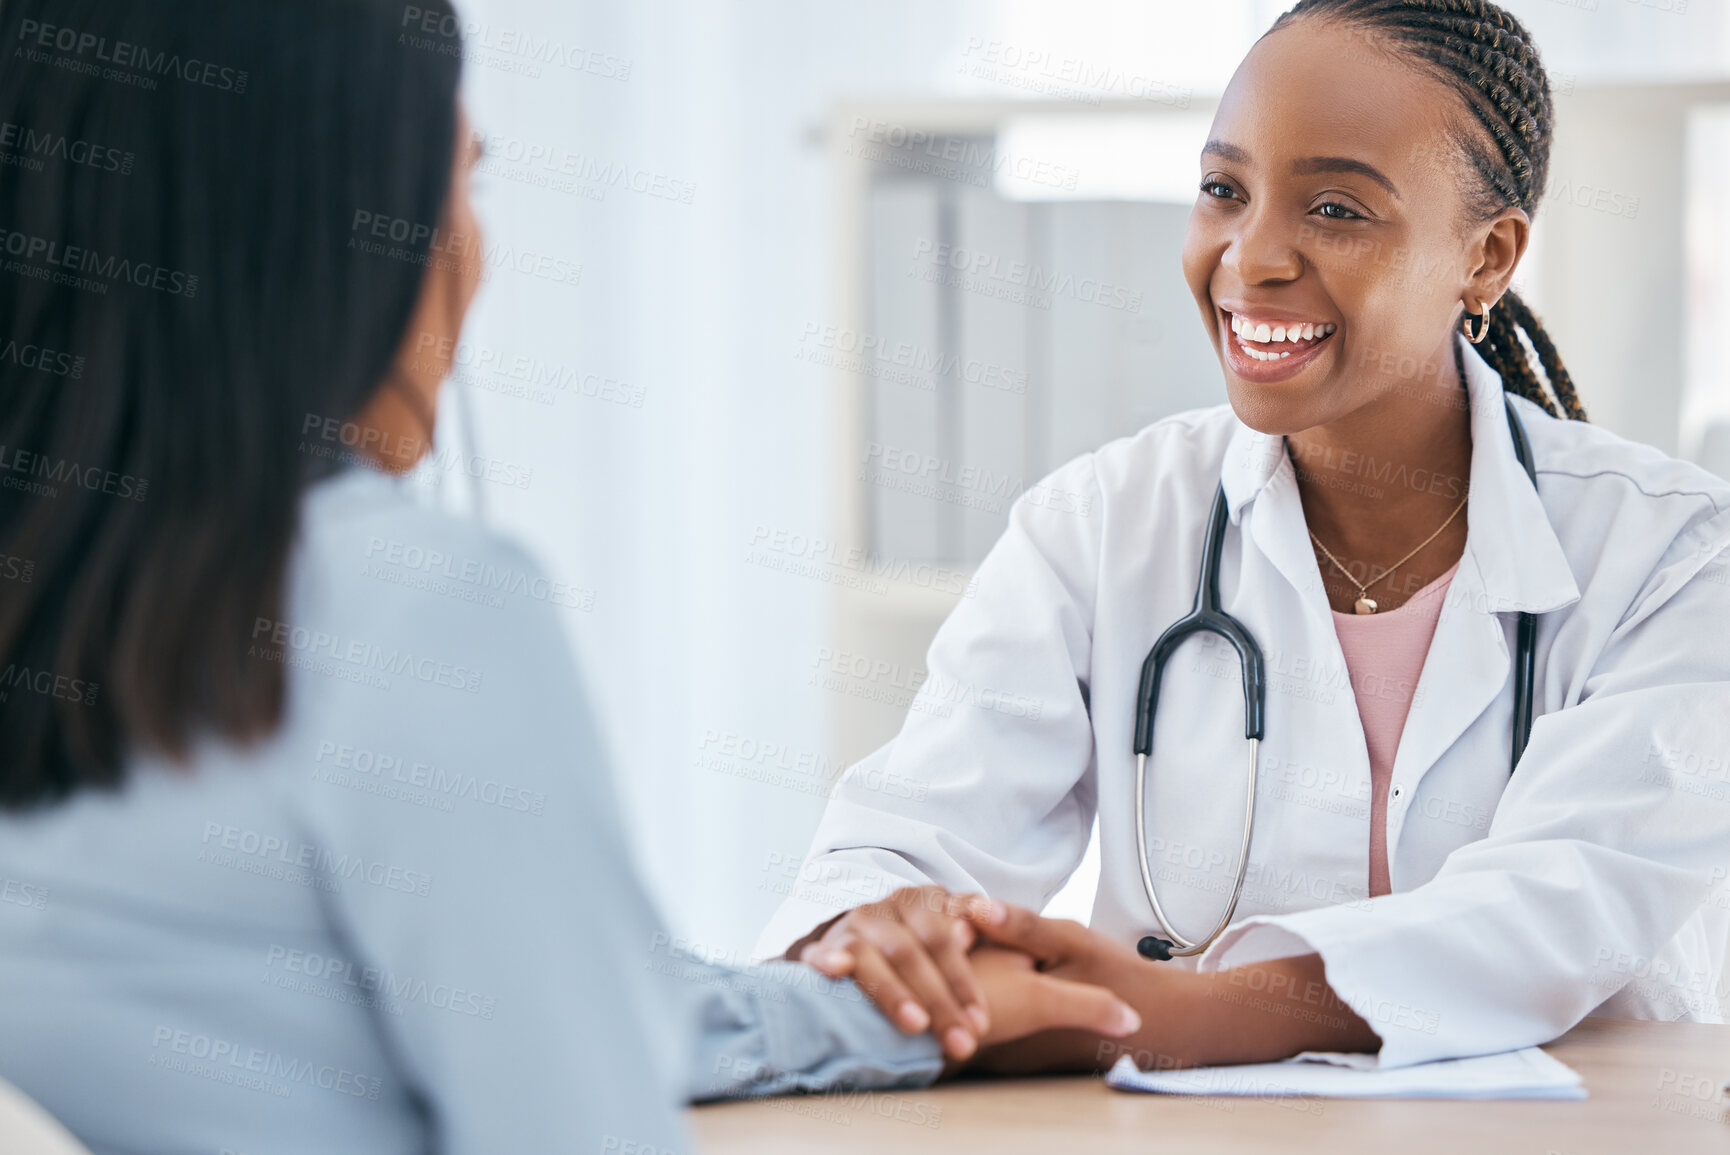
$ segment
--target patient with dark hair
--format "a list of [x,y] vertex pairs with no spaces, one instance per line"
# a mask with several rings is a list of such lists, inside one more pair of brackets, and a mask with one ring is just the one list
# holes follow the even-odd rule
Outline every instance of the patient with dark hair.
[[0,1070],[98,1152],[687,1150],[678,1105],[720,1095],[923,1084],[980,1047],[1062,1026],[1122,1036],[1139,1021],[1110,991],[1041,974],[1025,954],[980,954],[976,1006],[966,1022],[892,1026],[855,985],[788,962],[738,972],[705,964],[660,923],[630,862],[596,725],[548,604],[513,593],[500,606],[420,589],[412,558],[435,556],[536,581],[537,564],[505,539],[416,501],[402,475],[428,452],[449,352],[490,257],[466,192],[476,147],[458,99],[461,41],[444,0],[429,0],[410,36],[401,6],[378,0],[16,0],[1,7],[0,119],[39,140],[81,142],[83,162],[50,146],[40,170],[0,169],[0,339],[36,353],[0,359],[0,671]]

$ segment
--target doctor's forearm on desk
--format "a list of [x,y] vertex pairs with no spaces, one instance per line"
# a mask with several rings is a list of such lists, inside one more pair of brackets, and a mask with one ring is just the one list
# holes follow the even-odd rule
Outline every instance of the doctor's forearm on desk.
[[[1307,1051],[1376,1052],[1382,1041],[1365,1020],[1343,1002],[1328,984],[1320,954],[1293,956],[1211,973],[1198,973],[1147,961],[1109,938],[1075,923],[1042,919],[1024,908],[992,903],[995,913],[978,921],[985,936],[1038,959],[1046,974],[1109,988],[1139,1012],[1144,1026],[1132,1036],[1114,1040],[1080,1031],[1051,1031],[983,1050],[968,1068],[995,1074],[1102,1070],[1128,1055],[1144,1070],[1276,1061]],[[974,955],[981,960],[991,946]]]

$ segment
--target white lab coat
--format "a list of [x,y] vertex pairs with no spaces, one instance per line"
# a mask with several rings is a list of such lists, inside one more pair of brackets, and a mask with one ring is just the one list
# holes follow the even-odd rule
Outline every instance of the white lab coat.
[[[902,886],[928,882],[1041,908],[1080,863],[1097,813],[1102,871],[1091,925],[1129,945],[1156,928],[1141,886],[1134,841],[1132,735],[1139,668],[1157,635],[1192,607],[1210,498],[1221,478],[1231,507],[1222,563],[1222,602],[1260,640],[1270,681],[1248,878],[1233,926],[1198,961],[1204,971],[1319,951],[1333,988],[1383,1037],[1380,1062],[1389,1066],[1545,1043],[1589,1013],[1720,1022],[1730,890],[1730,486],[1701,470],[1588,424],[1555,419],[1518,400],[1539,472],[1536,493],[1514,454],[1498,375],[1467,352],[1472,452],[1467,544],[1435,632],[1393,766],[1386,824],[1392,895],[1368,898],[1370,767],[1359,716],[1283,443],[1244,427],[1227,406],[1176,415],[1065,465],[1032,494],[1075,498],[1022,501],[928,653],[928,672],[898,737],[846,773],[822,818],[797,888],[767,926],[757,949],[767,956],[838,912]],[[1238,663],[1223,641],[1188,641],[1168,665],[1149,773],[1149,848],[1162,902],[1178,930],[1195,937],[1213,925],[1233,885],[1247,763]],[[1511,780],[1512,655],[1518,610],[1537,612],[1536,717],[1528,748]],[[1426,484],[1375,461],[1359,477],[1369,485]]]

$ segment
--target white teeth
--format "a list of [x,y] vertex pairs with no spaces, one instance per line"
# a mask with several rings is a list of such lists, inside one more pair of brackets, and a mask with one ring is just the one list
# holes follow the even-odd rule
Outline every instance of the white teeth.
[[1276,360],[1290,355],[1289,352],[1265,352],[1253,349],[1242,343],[1252,341],[1259,344],[1278,343],[1296,343],[1325,337],[1337,330],[1333,323],[1297,323],[1274,326],[1253,323],[1233,314],[1230,326],[1233,333],[1238,335],[1242,346],[1246,352],[1260,360]]

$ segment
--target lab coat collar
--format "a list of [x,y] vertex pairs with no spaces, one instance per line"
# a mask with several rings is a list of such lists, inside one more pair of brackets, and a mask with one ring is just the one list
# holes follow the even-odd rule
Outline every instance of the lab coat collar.
[[[1579,591],[1567,559],[1539,497],[1517,458],[1507,420],[1502,379],[1457,336],[1466,372],[1473,448],[1468,495],[1468,543],[1461,570],[1473,565],[1477,581],[1466,578],[1489,612],[1546,612],[1578,601]],[[1277,477],[1295,489],[1295,476],[1281,437],[1259,433],[1234,418],[1235,426],[1220,472],[1232,523],[1241,523],[1243,511]],[[1513,402],[1527,425],[1551,419],[1530,403],[1517,399]]]
[[[1480,573],[1490,612],[1547,612],[1579,601],[1580,593],[1570,566],[1536,488],[1517,458],[1507,416],[1503,379],[1468,346],[1463,337],[1456,337],[1466,370],[1471,409],[1472,457],[1468,506],[1468,550]],[[1527,444],[1534,442],[1529,429],[1541,422],[1555,420],[1532,403],[1514,397],[1513,406],[1528,429]]]

